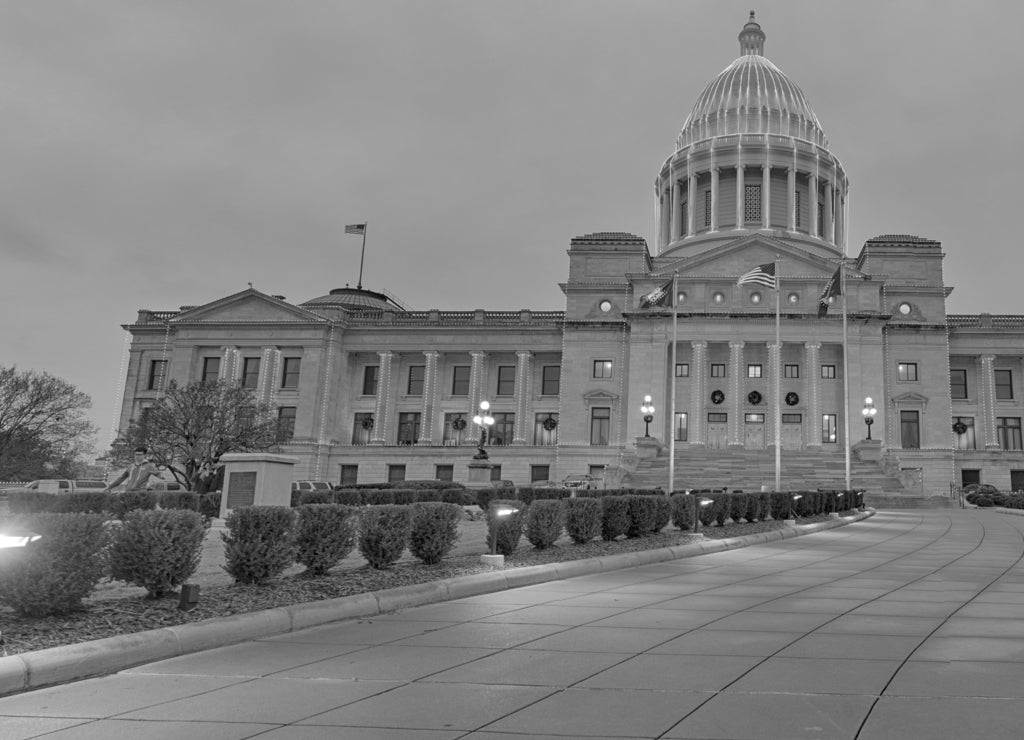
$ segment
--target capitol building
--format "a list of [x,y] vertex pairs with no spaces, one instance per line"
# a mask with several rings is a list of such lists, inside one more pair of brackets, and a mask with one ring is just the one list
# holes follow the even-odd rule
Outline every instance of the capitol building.
[[[164,383],[233,378],[274,409],[283,435],[281,451],[298,459],[294,477],[360,483],[434,478],[468,482],[482,429],[472,420],[486,400],[493,423],[485,431],[490,477],[522,485],[587,473],[612,485],[668,485],[668,469],[677,488],[773,486],[772,458],[780,455],[783,489],[840,485],[852,464],[852,485],[891,493],[938,494],[971,481],[1024,490],[1021,420],[1024,414],[1024,316],[947,314],[942,243],[912,234],[882,234],[859,245],[848,244],[848,175],[802,89],[765,56],[765,34],[752,14],[738,36],[739,56],[703,87],[664,162],[653,173],[656,233],[596,232],[569,240],[564,311],[410,310],[384,290],[324,286],[325,294],[297,302],[251,289],[181,310],[141,310],[127,329],[131,337],[119,429],[159,399]],[[740,282],[741,275],[774,265],[774,280]],[[640,409],[647,395],[656,408],[649,423]]]

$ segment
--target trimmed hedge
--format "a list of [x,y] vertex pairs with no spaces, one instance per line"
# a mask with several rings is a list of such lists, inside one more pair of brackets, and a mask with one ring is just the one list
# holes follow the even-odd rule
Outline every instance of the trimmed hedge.
[[355,545],[358,519],[356,510],[350,507],[334,504],[307,504],[298,507],[295,531],[296,561],[306,567],[306,571],[315,576],[323,575],[351,553]]
[[[507,557],[512,555],[518,547],[523,531],[524,506],[523,502],[513,499],[497,499],[491,501],[491,505],[488,510],[487,521],[488,536],[487,541],[488,552],[490,552],[491,543],[495,542],[496,553]],[[494,511],[500,507],[507,507],[513,509],[513,513],[503,516],[495,516]]]
[[456,545],[460,536],[459,527],[463,512],[458,504],[444,502],[420,502],[412,505],[411,527],[409,537],[409,551],[417,558],[427,564],[435,564],[441,561]]
[[194,574],[199,565],[204,541],[209,524],[208,520],[197,512],[183,509],[163,509],[159,510],[136,510],[128,512],[123,522],[114,529],[110,553],[111,578],[146,588],[149,597],[156,598],[174,590]]
[[630,508],[630,499],[625,496],[605,496],[600,498],[602,506],[602,520],[601,537],[607,541],[612,541],[623,535],[627,534],[631,523]]
[[677,529],[684,530],[689,530],[693,527],[694,519],[694,496],[685,494],[676,493],[672,495],[670,502],[671,512],[671,522]]
[[601,535],[602,531],[602,523],[603,507],[600,499],[585,497],[565,499],[565,527],[568,535],[576,544],[584,544]]
[[565,526],[565,510],[564,501],[557,499],[542,499],[533,501],[527,509],[525,519],[525,527],[527,540],[538,550],[546,549],[555,543],[561,536]]
[[198,511],[200,503],[200,494],[189,491],[168,491],[159,494],[158,501],[161,509],[174,509]]
[[0,564],[0,599],[22,616],[37,617],[66,613],[80,608],[82,599],[90,595],[106,571],[107,561],[106,551],[109,539],[105,516],[93,513],[41,513],[24,517],[19,523],[23,528],[43,536],[26,547],[6,549]]
[[629,516],[629,523],[626,530],[626,537],[635,538],[654,532],[657,519],[657,503],[661,499],[651,496],[631,495],[625,497],[627,501],[627,508]]
[[225,569],[237,582],[245,584],[262,584],[279,575],[294,562],[296,550],[293,535],[295,516],[291,508],[279,506],[248,506],[231,510],[225,521],[227,532],[222,532],[221,537],[225,547]]
[[412,507],[393,505],[371,505],[362,510],[360,518],[359,550],[370,566],[376,569],[387,569],[401,558],[408,540],[412,523]]

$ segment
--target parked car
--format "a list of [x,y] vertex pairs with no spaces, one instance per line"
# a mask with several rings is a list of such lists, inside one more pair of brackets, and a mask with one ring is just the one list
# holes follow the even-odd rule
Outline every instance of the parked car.
[[490,484],[492,488],[511,488],[515,487],[515,483],[510,480],[506,480],[492,480]]
[[568,475],[562,482],[562,487],[575,490],[590,490],[599,488],[597,479],[590,475],[586,474]]
[[181,484],[176,481],[170,480],[157,480],[148,484],[146,490],[155,492],[174,491],[179,491],[186,490]]
[[34,491],[44,493],[66,494],[102,491],[107,484],[102,480],[90,479],[75,480],[67,479],[42,479],[33,481],[22,486],[7,489],[8,493],[14,491]]
[[293,481],[291,489],[294,492],[321,491],[332,491],[331,483],[324,481],[300,480],[298,481]]

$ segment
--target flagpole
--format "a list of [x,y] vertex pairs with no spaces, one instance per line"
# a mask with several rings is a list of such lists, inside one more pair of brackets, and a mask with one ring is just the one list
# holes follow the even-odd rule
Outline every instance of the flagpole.
[[775,382],[775,492],[781,491],[781,408],[780,403],[781,383],[780,379],[781,371],[781,334],[780,329],[781,297],[780,260],[777,254],[775,262],[776,304],[776,361],[774,370]]
[[362,236],[362,248],[361,255],[359,276],[357,285],[357,289],[362,290],[362,280],[365,251],[366,233],[368,229],[368,221],[363,223]]
[[843,360],[845,424],[845,474],[846,490],[851,490],[851,456],[850,433],[849,374],[848,351],[847,308],[847,299],[845,272],[845,264],[841,263],[840,267],[842,300],[842,326]]
[[677,356],[677,308],[675,304],[678,294],[677,283],[679,271],[675,271],[673,276],[671,305],[673,314],[673,329],[670,370],[669,375],[671,386],[670,394],[669,411],[670,420],[668,482],[667,495],[671,496],[674,486],[675,462],[675,440],[676,422],[675,418],[676,398],[676,385],[675,372]]

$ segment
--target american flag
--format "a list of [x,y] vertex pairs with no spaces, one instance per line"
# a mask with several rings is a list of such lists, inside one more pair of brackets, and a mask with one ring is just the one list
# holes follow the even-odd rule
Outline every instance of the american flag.
[[777,288],[776,275],[776,266],[774,262],[769,262],[758,266],[740,276],[737,282],[738,285],[753,283],[761,285],[773,289]]
[[346,234],[364,235],[366,227],[366,223],[362,223],[360,224],[356,224],[346,225],[344,232]]

